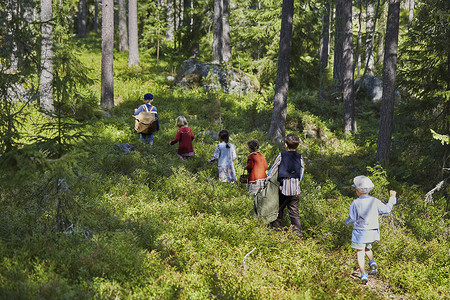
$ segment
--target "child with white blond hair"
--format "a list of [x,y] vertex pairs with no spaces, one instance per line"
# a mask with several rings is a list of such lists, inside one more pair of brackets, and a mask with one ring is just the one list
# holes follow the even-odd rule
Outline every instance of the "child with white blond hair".
[[372,242],[380,240],[380,236],[378,214],[385,214],[390,213],[397,201],[396,196],[396,191],[390,190],[390,198],[386,205],[378,199],[369,195],[370,191],[374,188],[373,182],[366,176],[361,175],[354,178],[353,185],[356,189],[357,199],[353,200],[349,210],[349,218],[345,219],[345,224],[353,226],[351,242],[351,247],[357,250],[357,260],[361,276],[361,282],[365,284],[368,282],[368,278],[365,267],[365,255],[369,260],[369,266],[370,270],[368,274],[373,275],[377,274],[377,267],[372,250]]
[[193,151],[193,147],[192,140],[194,139],[194,135],[192,131],[188,126],[188,122],[184,116],[178,116],[176,121],[176,125],[180,128],[177,131],[175,139],[169,142],[170,145],[173,145],[178,142],[179,144],[177,152],[178,157],[184,160],[188,158],[193,156],[194,152]]

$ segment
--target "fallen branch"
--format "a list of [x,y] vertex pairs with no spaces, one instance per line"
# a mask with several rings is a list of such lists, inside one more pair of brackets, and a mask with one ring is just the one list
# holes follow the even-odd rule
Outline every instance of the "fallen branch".
[[252,250],[245,255],[243,259],[242,265],[243,269],[243,275],[246,276],[246,267],[245,263],[248,256],[249,255],[256,250],[256,247],[254,247],[253,250]]
[[444,185],[447,179],[445,179],[440,182],[431,190],[425,195],[425,199],[424,200],[426,204],[434,203],[432,195],[437,191],[439,191]]

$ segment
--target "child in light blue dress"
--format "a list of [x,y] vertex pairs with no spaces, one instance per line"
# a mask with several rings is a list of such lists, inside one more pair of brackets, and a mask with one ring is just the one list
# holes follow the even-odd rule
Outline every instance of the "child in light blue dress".
[[212,163],[217,160],[218,162],[218,168],[219,180],[223,182],[229,182],[236,183],[236,174],[233,162],[237,157],[234,145],[229,142],[229,134],[227,130],[221,130],[218,135],[220,143],[216,147],[214,153],[213,158],[207,162]]
[[355,187],[358,198],[353,201],[349,210],[349,218],[345,219],[345,224],[353,226],[351,242],[351,247],[357,250],[357,259],[361,275],[361,280],[365,285],[368,281],[368,277],[365,268],[365,256],[368,256],[370,270],[369,275],[375,275],[377,272],[377,267],[372,250],[372,242],[380,240],[380,236],[378,214],[388,214],[396,203],[396,191],[391,190],[389,200],[386,205],[378,199],[369,195],[370,191],[374,188],[374,185],[368,177],[362,175],[354,178],[354,182],[353,187]]

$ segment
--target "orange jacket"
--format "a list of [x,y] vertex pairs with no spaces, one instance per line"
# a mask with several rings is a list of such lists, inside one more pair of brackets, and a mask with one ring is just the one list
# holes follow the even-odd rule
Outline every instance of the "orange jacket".
[[266,171],[268,166],[265,158],[261,153],[257,152],[254,152],[249,155],[247,160],[247,164],[244,168],[249,172],[248,181],[254,181],[258,179],[262,179],[266,178]]

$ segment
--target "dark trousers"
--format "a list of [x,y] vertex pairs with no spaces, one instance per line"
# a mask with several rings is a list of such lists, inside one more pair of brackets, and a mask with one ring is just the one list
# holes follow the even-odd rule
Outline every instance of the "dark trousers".
[[299,236],[297,237],[302,237],[301,226],[299,215],[299,203],[300,195],[288,196],[283,195],[280,191],[279,196],[279,210],[277,219],[271,223],[275,230],[281,230],[281,222],[283,215],[284,209],[287,207],[291,223],[293,228],[291,229]]

